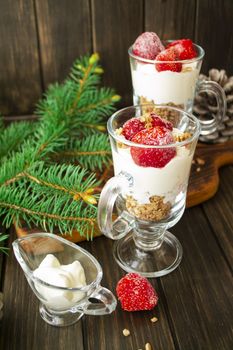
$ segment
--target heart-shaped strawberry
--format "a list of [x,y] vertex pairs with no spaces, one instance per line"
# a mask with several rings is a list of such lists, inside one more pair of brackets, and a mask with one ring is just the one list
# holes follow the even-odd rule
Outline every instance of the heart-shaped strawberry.
[[[143,167],[149,167],[162,168],[176,155],[176,151],[174,147],[164,148],[149,148],[135,147],[131,147],[130,151],[133,159],[136,164]],[[143,145],[152,145],[156,146],[163,145],[168,145],[174,142],[174,140],[171,131],[163,126],[150,127],[152,128],[142,130],[136,134],[132,137],[131,141]]]
[[132,140],[130,139],[138,132],[144,129],[145,127],[144,123],[139,120],[141,119],[137,118],[132,118],[130,119],[124,123],[122,131],[123,136],[128,140]]
[[120,299],[121,306],[124,310],[129,311],[151,310],[157,305],[158,301],[158,296],[152,285],[150,283],[146,278],[136,273],[129,273],[121,279],[118,283],[116,289],[117,294],[119,301]]
[[167,71],[167,70],[175,72],[180,72],[182,69],[182,64],[179,62],[175,62],[178,60],[178,56],[176,52],[173,47],[169,48],[168,48],[159,53],[156,57],[156,61],[165,61],[165,63],[156,63],[156,67],[157,71]]
[[191,39],[179,39],[181,40],[176,40],[171,43],[168,46],[167,44],[167,49],[172,48],[174,49],[176,53],[179,60],[186,60],[194,58],[197,56],[197,53],[194,45]]

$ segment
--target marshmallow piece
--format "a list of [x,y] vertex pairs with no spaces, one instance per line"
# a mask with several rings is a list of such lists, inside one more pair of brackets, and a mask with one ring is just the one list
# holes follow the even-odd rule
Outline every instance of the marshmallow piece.
[[59,267],[60,265],[60,264],[57,258],[52,254],[47,254],[45,258],[43,260],[39,266],[39,268],[48,267]]
[[84,270],[80,262],[76,260],[71,264],[65,265],[61,265],[60,267],[61,269],[70,273],[72,277],[73,281],[73,287],[78,287],[85,286],[86,284],[86,280]]
[[72,276],[68,273],[63,273],[60,268],[56,267],[40,267],[34,271],[34,276],[47,283],[54,286],[60,287],[64,287],[68,288],[72,287]]

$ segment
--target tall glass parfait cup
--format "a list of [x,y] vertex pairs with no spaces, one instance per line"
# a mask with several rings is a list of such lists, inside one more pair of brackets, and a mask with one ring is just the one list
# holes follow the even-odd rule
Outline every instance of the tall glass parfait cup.
[[[114,169],[115,176],[108,181],[102,191],[99,202],[98,213],[98,221],[100,229],[107,237],[116,240],[114,247],[114,256],[117,262],[125,271],[136,272],[148,277],[156,277],[164,275],[175,269],[180,263],[182,256],[182,248],[176,237],[167,230],[179,221],[185,209],[186,196],[189,176],[192,160],[200,130],[200,123],[194,116],[178,108],[168,106],[138,105],[125,108],[112,115],[108,122],[107,126],[111,144]],[[163,117],[163,121],[168,122],[172,129],[173,141],[168,144],[158,145],[136,143],[126,139],[121,133],[123,124],[132,118],[147,122],[151,116],[158,115]]]
[[[133,54],[133,50],[132,45],[128,50],[131,72],[133,92],[133,103],[136,105],[146,103],[162,104],[183,109],[187,112],[192,113],[192,111],[195,95],[201,93],[214,94],[217,104],[217,113],[212,115],[210,119],[206,120],[200,120],[201,126],[200,139],[205,141],[205,136],[215,132],[225,115],[226,109],[226,97],[224,91],[220,85],[212,81],[199,81],[199,75],[205,52],[199,45],[193,44],[196,52],[197,56],[191,59],[181,60],[176,60],[175,63],[170,61],[162,61],[146,59]],[[176,64],[180,67],[179,71],[172,71],[172,65]],[[163,41],[164,47],[173,42],[171,41]],[[163,69],[159,68],[166,67]]]

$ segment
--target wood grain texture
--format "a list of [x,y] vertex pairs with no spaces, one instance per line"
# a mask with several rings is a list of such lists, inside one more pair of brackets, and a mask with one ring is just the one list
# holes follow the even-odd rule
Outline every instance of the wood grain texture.
[[[231,350],[233,343],[233,333],[232,322],[229,322],[233,312],[232,295],[233,285],[232,276],[224,258],[214,237],[212,234],[212,230],[200,207],[196,207],[187,210],[179,223],[171,230],[179,239],[183,247],[184,253],[183,259],[178,269],[161,280],[165,295],[170,316],[177,341],[179,350],[201,350],[205,349],[224,350]],[[220,222],[223,218],[219,216]]]
[[165,40],[172,39],[185,38],[185,37],[189,38],[194,39],[195,31],[195,18],[196,0],[190,0],[188,1],[184,0],[145,0],[145,31],[153,31],[157,33],[159,37]]
[[227,167],[223,168],[220,172],[220,183],[219,190],[211,201],[208,201],[203,205],[204,211],[208,218],[212,227],[212,229],[215,234],[216,238],[224,253],[230,266],[233,267],[233,202],[233,167]]
[[196,37],[195,40],[205,49],[205,56],[202,69],[203,73],[207,73],[209,69],[213,68],[221,69],[225,69],[229,75],[233,75],[233,67],[232,63],[233,53],[233,31],[232,27],[233,11],[233,1],[229,0],[197,0],[197,5]]
[[0,93],[0,108],[1,114],[22,114],[32,112],[34,107],[41,95],[41,84],[38,52],[38,48],[33,0],[21,0],[17,1],[11,0],[0,2],[1,7],[0,16]]
[[[58,328],[50,326],[43,321],[39,314],[39,302],[30,288],[22,270],[17,262],[11,249],[7,262],[5,274],[4,288],[3,292],[5,297],[4,310],[4,314],[0,328],[0,349],[9,350],[37,350],[41,349],[46,350],[50,350],[54,349],[59,350],[69,349],[76,350],[83,350],[83,343],[82,328],[81,321],[70,327]],[[13,230],[11,233],[11,240],[15,239]]]
[[132,105],[132,88],[128,52],[128,48],[132,45],[136,38],[143,30],[143,4],[142,0],[130,0],[126,1],[122,0],[115,1],[103,0],[92,0],[93,22],[93,38],[94,50],[100,53],[101,61],[105,71],[103,81],[105,85],[115,88],[118,94],[122,96],[121,105]]
[[[99,350],[121,350],[144,349],[145,344],[148,342],[152,345],[152,349],[169,350],[175,349],[164,306],[165,302],[160,292],[156,278],[150,281],[158,292],[160,296],[160,301],[158,307],[151,311],[141,312],[129,312],[123,311],[118,302],[117,310],[109,316],[104,316],[97,318],[91,317],[83,319],[84,323],[85,337],[86,340],[85,349],[92,350],[92,349]],[[93,254],[98,260],[103,267],[104,273],[102,285],[110,289],[115,293],[116,283],[125,273],[116,263],[112,254],[113,242],[105,237],[100,237],[91,242],[82,243],[82,246]],[[122,332],[124,328],[128,329],[132,335],[128,337],[123,336]],[[153,323],[149,320],[155,315],[159,320],[157,323]]]
[[[171,231],[179,238],[184,250],[184,255],[180,266],[170,274],[159,279],[150,279],[159,293],[159,304],[153,311],[128,313],[121,310],[119,305],[114,313],[108,316],[97,317],[87,316],[83,317],[82,321],[73,326],[62,329],[57,329],[48,325],[40,318],[38,310],[38,301],[34,296],[18,264],[13,256],[12,251],[7,261],[4,283],[5,303],[5,315],[0,328],[0,349],[13,350],[55,350],[59,349],[112,350],[123,350],[144,349],[145,342],[150,342],[153,350],[231,350],[233,342],[232,321],[233,306],[232,301],[232,292],[233,288],[232,277],[226,257],[228,253],[232,258],[232,250],[227,250],[218,240],[217,236],[228,221],[229,228],[221,232],[219,238],[223,241],[226,234],[225,246],[231,242],[227,236],[231,234],[232,212],[232,177],[232,168],[228,166],[221,171],[221,178],[218,201],[211,200],[204,205],[204,209],[200,206],[188,209],[181,220]],[[104,237],[100,237],[91,242],[80,243],[97,258],[103,267],[103,276],[102,285],[115,291],[116,283],[125,274],[114,261],[112,254],[112,241]],[[124,328],[130,329],[131,335],[126,338],[121,334]],[[153,324],[149,321],[154,314],[158,318],[158,322]]]
[[65,1],[59,0],[55,2],[53,0],[45,1],[36,0],[36,7],[38,27],[41,61],[44,86],[46,88],[51,83],[57,81],[62,81],[67,75],[75,59],[92,51],[90,13],[89,2],[84,0],[67,0]]

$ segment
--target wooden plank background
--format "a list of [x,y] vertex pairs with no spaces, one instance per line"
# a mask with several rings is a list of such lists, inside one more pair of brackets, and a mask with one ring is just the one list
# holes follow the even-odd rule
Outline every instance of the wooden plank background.
[[139,34],[145,30],[157,32],[162,39],[189,37],[204,47],[206,54],[202,70],[205,74],[210,68],[226,69],[228,74],[233,74],[232,60],[233,56],[233,0],[91,0],[55,0],[0,0],[0,112],[5,115],[28,114],[33,112],[35,104],[50,83],[63,80],[67,74],[72,63],[77,56],[97,51],[101,54],[101,62],[105,70],[103,83],[116,89],[123,98],[121,104],[126,105],[132,103],[131,81],[127,50]]

